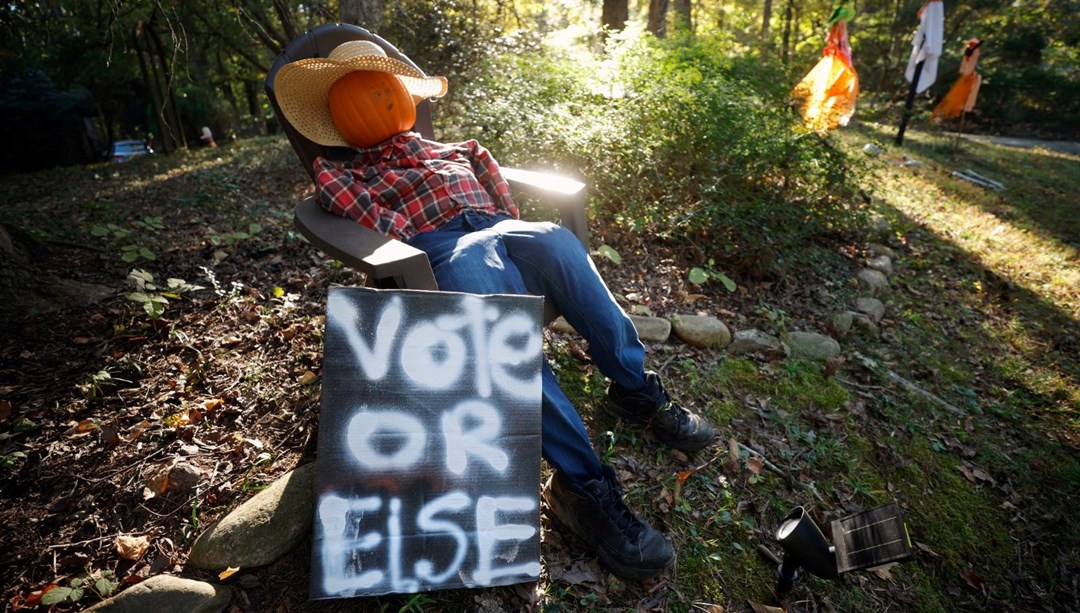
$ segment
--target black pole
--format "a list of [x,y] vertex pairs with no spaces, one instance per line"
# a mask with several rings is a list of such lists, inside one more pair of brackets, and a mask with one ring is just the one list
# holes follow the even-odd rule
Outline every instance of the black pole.
[[906,99],[905,108],[903,112],[896,140],[896,145],[899,146],[903,145],[904,133],[912,111],[916,90],[918,85],[925,60],[921,60],[916,63],[914,70],[910,88]]

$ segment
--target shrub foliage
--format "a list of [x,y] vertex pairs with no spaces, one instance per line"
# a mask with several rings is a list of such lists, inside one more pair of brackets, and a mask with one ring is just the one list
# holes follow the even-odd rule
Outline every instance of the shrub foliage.
[[593,213],[630,232],[697,245],[697,258],[744,259],[760,255],[776,241],[804,241],[851,221],[858,208],[852,205],[855,164],[823,139],[802,129],[786,104],[786,81],[776,67],[737,57],[721,39],[694,37],[660,40],[631,31],[609,39],[606,51],[598,59],[570,54],[521,39],[503,41],[505,51],[490,56],[478,77],[461,84],[452,102],[443,108],[444,136],[475,136],[507,164],[555,163],[588,179]]

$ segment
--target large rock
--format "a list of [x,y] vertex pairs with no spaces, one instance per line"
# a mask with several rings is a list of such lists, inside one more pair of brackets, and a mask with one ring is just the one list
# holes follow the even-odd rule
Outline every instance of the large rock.
[[853,326],[856,313],[849,311],[833,315],[830,325],[830,330],[836,337],[843,337],[849,334]]
[[696,347],[707,348],[719,348],[726,347],[731,341],[731,332],[725,324],[715,317],[707,316],[677,314],[671,318],[672,330],[676,337],[686,343]]
[[629,315],[637,331],[639,337],[642,341],[651,342],[666,342],[671,334],[671,322],[663,318],[634,315]]
[[872,256],[887,256],[891,258],[895,258],[896,254],[894,250],[888,246],[877,243],[870,243],[866,246]]
[[116,595],[85,610],[103,613],[220,613],[229,605],[233,593],[228,587],[169,575],[156,575],[123,591]]
[[885,305],[878,299],[871,297],[859,297],[856,302],[856,307],[858,311],[867,315],[873,322],[877,323],[881,321],[885,313]]
[[565,334],[570,334],[577,335],[576,330],[566,321],[564,317],[561,315],[551,322],[549,326],[555,332]]
[[728,352],[734,355],[748,354],[761,352],[770,353],[778,353],[782,352],[782,346],[778,338],[755,329],[738,330],[734,333],[732,341],[727,348]]
[[888,289],[889,285],[887,277],[880,271],[869,268],[864,268],[857,275],[858,282],[861,287],[869,292],[871,296],[879,295]]
[[887,277],[893,275],[893,269],[891,257],[884,255],[879,255],[871,258],[867,260],[867,267],[880,272]]
[[874,337],[878,336],[880,332],[878,325],[866,315],[861,313],[855,313],[853,320],[853,327],[855,331],[861,335],[866,335]]
[[828,336],[816,333],[795,331],[788,334],[785,339],[792,356],[814,360],[823,361],[839,356],[841,350],[838,341]]
[[246,568],[265,565],[274,562],[295,547],[311,529],[314,515],[316,474],[315,463],[309,463],[286,474],[206,530],[193,544],[188,561],[198,568],[218,570],[230,567]]

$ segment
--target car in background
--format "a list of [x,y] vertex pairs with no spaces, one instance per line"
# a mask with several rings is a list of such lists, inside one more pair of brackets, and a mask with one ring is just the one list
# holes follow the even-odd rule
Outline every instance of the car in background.
[[152,148],[143,140],[132,140],[119,140],[114,142],[110,150],[110,159],[114,162],[126,162],[136,157],[153,153]]

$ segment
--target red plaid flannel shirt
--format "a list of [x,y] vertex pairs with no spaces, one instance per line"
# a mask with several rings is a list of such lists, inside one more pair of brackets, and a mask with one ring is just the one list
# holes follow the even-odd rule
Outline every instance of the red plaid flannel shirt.
[[444,144],[423,139],[419,134],[409,132],[397,135],[372,148],[360,150],[352,162],[337,163],[318,156],[314,163],[316,174],[316,198],[320,205],[333,214],[353,219],[365,226],[395,238],[406,239],[419,233],[436,229],[442,224],[467,209],[519,217],[518,209],[511,199],[509,188],[491,154],[475,140],[452,144]]

